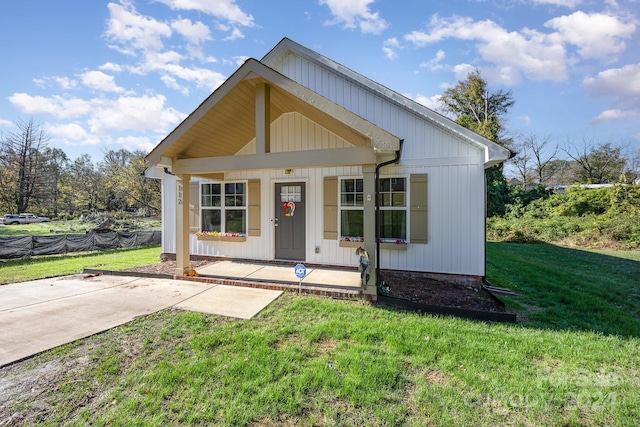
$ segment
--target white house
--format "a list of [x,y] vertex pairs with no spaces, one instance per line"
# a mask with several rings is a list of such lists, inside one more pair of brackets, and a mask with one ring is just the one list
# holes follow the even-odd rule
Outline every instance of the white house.
[[[176,254],[178,276],[188,270],[190,255],[256,260],[291,260],[321,265],[356,266],[355,248],[362,246],[368,251],[373,266],[382,269],[436,273],[481,279],[485,274],[485,169],[509,159],[509,151],[421,105],[309,49],[285,38],[261,60],[249,59],[147,156],[148,175],[162,179],[163,253]],[[375,293],[375,286],[368,286],[365,293]],[[369,281],[377,281],[375,267]]]

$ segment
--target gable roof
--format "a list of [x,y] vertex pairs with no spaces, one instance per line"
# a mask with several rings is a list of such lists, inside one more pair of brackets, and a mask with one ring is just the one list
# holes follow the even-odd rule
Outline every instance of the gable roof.
[[462,126],[450,119],[386,87],[332,60],[287,38],[283,38],[273,49],[262,58],[261,62],[272,68],[277,68],[278,64],[290,54],[297,55],[329,71],[339,75],[351,83],[379,96],[401,108],[417,115],[436,126],[485,151],[485,167],[502,163],[511,157],[511,152],[506,148]]
[[256,136],[256,103],[255,98],[256,86],[261,83],[267,83],[270,88],[269,124],[286,112],[296,111],[307,117],[356,146],[365,146],[384,151],[393,151],[399,149],[399,138],[279,73],[254,59],[249,59],[219,87],[192,113],[153,149],[146,158],[149,167],[161,163],[161,158],[193,158],[234,155]]

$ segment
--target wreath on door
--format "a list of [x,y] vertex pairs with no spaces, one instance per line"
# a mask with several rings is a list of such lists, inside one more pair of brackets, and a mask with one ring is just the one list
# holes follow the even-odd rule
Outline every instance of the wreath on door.
[[286,217],[290,217],[294,216],[295,208],[295,203],[290,201],[288,202],[284,202],[283,205],[283,210]]

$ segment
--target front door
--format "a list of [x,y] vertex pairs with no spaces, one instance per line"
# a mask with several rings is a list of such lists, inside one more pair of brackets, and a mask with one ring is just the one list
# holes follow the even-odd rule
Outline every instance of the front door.
[[275,232],[275,242],[276,246],[275,255],[276,259],[289,260],[305,260],[306,227],[305,222],[305,183],[275,183],[275,214],[274,218]]

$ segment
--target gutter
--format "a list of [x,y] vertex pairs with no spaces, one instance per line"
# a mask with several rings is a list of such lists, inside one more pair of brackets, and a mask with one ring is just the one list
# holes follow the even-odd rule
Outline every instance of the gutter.
[[395,158],[393,159],[376,165],[375,172],[375,230],[376,252],[376,287],[378,290],[380,283],[380,221],[380,174],[379,172],[382,167],[393,164],[396,164],[400,161],[404,139],[399,139],[399,148],[395,153]]

